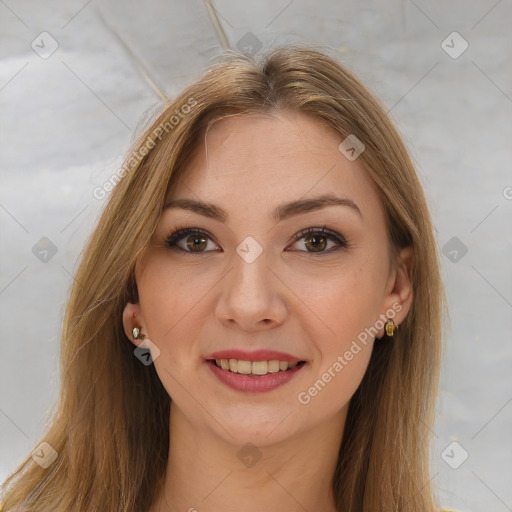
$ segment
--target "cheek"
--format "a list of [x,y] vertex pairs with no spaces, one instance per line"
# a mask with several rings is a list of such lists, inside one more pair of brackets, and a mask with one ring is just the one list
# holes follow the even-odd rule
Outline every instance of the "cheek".
[[373,335],[370,329],[378,319],[378,311],[381,297],[378,292],[381,278],[376,262],[366,259],[355,265],[331,272],[328,278],[317,280],[318,285],[313,290],[303,285],[300,290],[306,304],[310,305],[315,314],[309,323],[309,327],[303,326],[309,333],[309,337],[314,345],[315,351],[310,387],[303,389],[304,400],[298,399],[302,403],[314,400],[317,407],[335,410],[348,402],[363,378],[371,356],[373,345]]
[[154,360],[155,367],[163,383],[172,384],[167,373],[174,375],[195,370],[201,357],[199,350],[200,329],[203,322],[201,316],[204,309],[201,305],[203,301],[207,300],[208,292],[215,284],[217,280],[207,273],[202,274],[202,279],[197,279],[197,271],[192,268],[178,271],[167,261],[154,258],[141,276],[138,282],[140,304],[148,336],[160,351],[160,356]]
[[168,259],[155,257],[137,280],[138,284],[140,305],[148,336],[161,352],[154,360],[155,369],[163,386],[174,401],[185,405],[190,399],[189,392],[183,389],[190,389],[190,376],[196,372],[201,360],[198,341],[201,337],[200,331],[202,323],[200,316],[203,309],[201,305],[208,296],[208,292],[214,286],[218,279],[211,278],[206,272],[201,279],[197,279],[197,271],[194,267],[176,270],[176,266],[169,263]]
[[359,344],[359,348],[351,345],[348,350],[337,354],[325,362],[317,372],[315,379],[298,393],[297,398],[298,402],[309,409],[308,413],[318,419],[327,418],[345,408],[356,391],[364,376],[371,356],[372,343],[366,345]]
[[379,292],[382,278],[377,263],[372,259],[362,255],[357,258],[351,258],[341,265],[318,269],[312,272],[308,272],[307,278],[293,279],[293,290],[296,294],[308,307],[312,313],[311,318],[316,320],[316,324],[323,326],[321,332],[324,342],[322,351],[330,351],[341,349],[362,330],[375,322],[382,298]]
[[190,316],[201,309],[197,307],[201,301],[214,287],[218,280],[218,275],[202,270],[198,279],[198,269],[193,265],[179,269],[165,258],[155,257],[138,279],[139,296],[142,311],[146,324],[148,332],[154,339],[163,342],[172,337],[174,332],[179,330],[182,325],[190,324]]
[[312,320],[308,327],[309,337],[314,345],[314,355],[310,378],[297,397],[299,403],[311,406],[311,412],[318,416],[333,414],[347,404],[363,379],[371,356],[373,345],[373,335],[367,330],[375,323],[378,300],[372,280],[372,273],[365,271],[365,266],[359,266],[351,271],[343,272],[324,283],[323,291],[308,299],[312,303],[325,328],[320,329],[318,320]]

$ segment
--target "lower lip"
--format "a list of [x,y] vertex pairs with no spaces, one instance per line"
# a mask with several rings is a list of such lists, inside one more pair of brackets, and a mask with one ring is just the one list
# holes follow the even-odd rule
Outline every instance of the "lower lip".
[[264,392],[273,390],[285,384],[295,377],[302,369],[307,364],[305,363],[298,365],[291,369],[261,376],[253,376],[234,373],[217,367],[213,361],[207,361],[207,364],[216,377],[222,382],[233,389],[245,392]]

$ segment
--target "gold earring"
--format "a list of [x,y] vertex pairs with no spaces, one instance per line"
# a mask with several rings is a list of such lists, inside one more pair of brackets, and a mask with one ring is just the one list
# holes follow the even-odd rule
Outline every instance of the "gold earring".
[[142,336],[141,333],[140,328],[136,327],[134,327],[132,331],[133,338],[137,340],[143,338],[143,334]]
[[386,334],[390,337],[393,337],[395,330],[398,330],[398,325],[393,322],[395,321],[391,320],[387,320],[387,321],[385,324],[385,330]]

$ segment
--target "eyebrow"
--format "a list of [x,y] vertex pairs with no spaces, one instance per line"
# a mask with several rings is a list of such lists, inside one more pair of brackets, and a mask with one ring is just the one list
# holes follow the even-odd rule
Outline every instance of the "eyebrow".
[[[293,216],[309,212],[330,206],[343,206],[348,207],[358,214],[362,218],[362,214],[358,206],[351,199],[338,197],[332,194],[327,194],[308,199],[301,199],[280,205],[272,212],[270,217],[272,221],[279,222]],[[172,208],[178,208],[185,209],[218,221],[225,223],[228,219],[228,213],[220,207],[211,203],[193,199],[184,198],[171,200],[164,206],[164,210]]]

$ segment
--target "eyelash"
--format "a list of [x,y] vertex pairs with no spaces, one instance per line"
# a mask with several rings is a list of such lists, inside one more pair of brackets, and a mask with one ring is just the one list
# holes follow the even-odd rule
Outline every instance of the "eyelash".
[[[332,241],[336,242],[339,246],[323,251],[316,252],[312,251],[297,251],[300,252],[305,252],[314,256],[328,254],[341,249],[346,249],[350,247],[349,241],[344,237],[334,231],[331,231],[324,226],[321,228],[306,228],[294,235],[294,243],[311,234],[320,235]],[[207,232],[197,228],[191,228],[182,226],[178,226],[166,239],[165,246],[170,249],[195,256],[205,254],[212,251],[203,251],[196,252],[185,250],[177,246],[177,243],[187,235],[195,235],[202,236],[211,240],[213,239]]]

